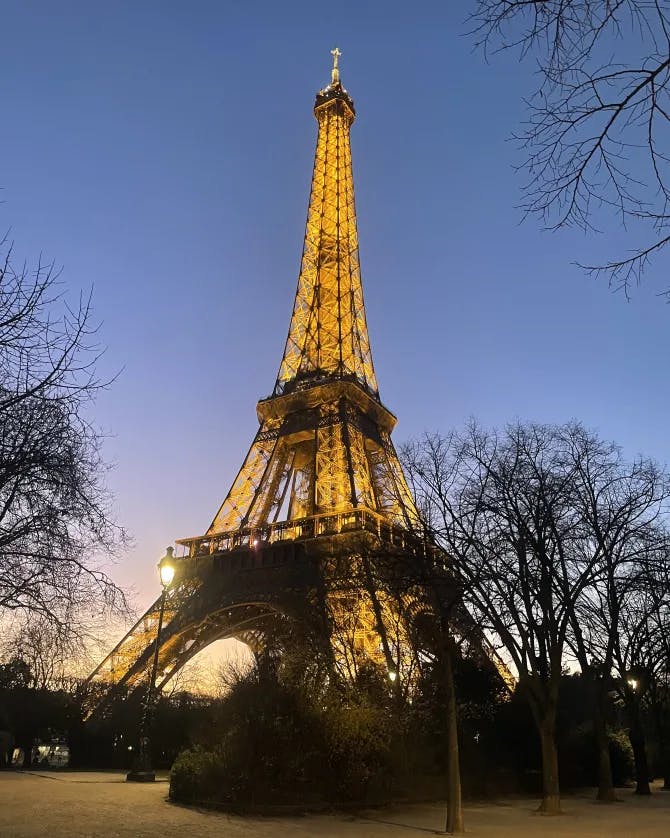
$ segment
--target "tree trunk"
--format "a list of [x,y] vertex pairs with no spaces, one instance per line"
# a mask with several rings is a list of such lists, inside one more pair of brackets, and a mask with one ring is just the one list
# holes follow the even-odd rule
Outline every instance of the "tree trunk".
[[658,737],[659,741],[660,761],[661,772],[663,776],[664,782],[662,789],[670,791],[670,745],[668,741],[668,734],[664,727],[665,722],[663,720],[659,726],[659,733]]
[[550,815],[561,814],[558,763],[558,755],[555,732],[555,719],[556,713],[554,708],[545,714],[540,725],[540,734],[542,757],[543,781],[543,798],[538,810],[541,814]]
[[646,744],[639,711],[639,707],[636,697],[627,703],[630,716],[630,722],[629,737],[633,751],[636,775],[636,785],[635,794],[640,795],[650,795],[651,791],[649,783],[649,771],[646,752]]
[[595,689],[594,704],[594,724],[598,754],[598,788],[596,799],[601,802],[611,803],[617,800],[614,788],[608,736],[607,733],[603,703],[605,699],[603,685],[596,681],[594,685]]
[[464,832],[461,791],[459,751],[457,720],[457,711],[453,671],[453,665],[450,639],[446,637],[443,646],[443,668],[446,692],[448,785],[447,790],[447,814],[445,831],[449,834],[459,834]]
[[651,791],[649,783],[649,773],[644,736],[631,730],[629,736],[633,751],[636,775],[636,785],[635,794],[640,795],[650,795]]
[[663,715],[659,712],[659,746],[661,754],[660,763],[664,781],[662,790],[670,791],[670,731],[667,725],[667,716]]
[[664,783],[661,790],[666,790],[670,791],[670,757],[666,752],[664,759],[663,765],[663,769]]
[[661,758],[661,770],[663,775],[664,783],[661,789],[670,791],[670,747],[664,736],[664,739],[660,742]]
[[657,698],[654,702],[654,713],[655,717],[659,751],[659,760],[661,772],[663,776],[664,782],[662,790],[670,790],[670,727],[668,723],[668,713],[670,709],[665,701],[659,702]]
[[649,783],[649,775],[644,738],[633,737],[631,734],[631,743],[633,750],[636,774],[636,785],[635,794],[640,795],[650,795],[651,791]]

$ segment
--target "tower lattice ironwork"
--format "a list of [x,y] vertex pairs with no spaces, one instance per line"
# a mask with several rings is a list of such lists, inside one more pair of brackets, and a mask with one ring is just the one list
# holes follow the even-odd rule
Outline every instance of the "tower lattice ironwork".
[[[296,617],[310,612],[319,596],[335,604],[330,613],[353,615],[354,640],[368,656],[382,655],[377,629],[381,605],[371,607],[353,586],[328,584],[336,562],[340,580],[355,571],[355,536],[369,537],[401,548],[418,516],[390,436],[397,419],[381,402],[371,354],[362,289],[349,132],[355,118],[354,103],[339,79],[338,53],[335,49],[331,83],[317,94],[314,109],[318,131],[301,266],[287,341],[272,394],[257,403],[259,428],[234,483],[204,536],[178,540],[183,550],[175,587],[165,610],[165,627],[160,640],[160,684],[164,684],[187,660],[215,639],[234,635],[258,649],[268,640],[277,613]],[[131,687],[143,678],[156,643],[158,600],[90,676]]]

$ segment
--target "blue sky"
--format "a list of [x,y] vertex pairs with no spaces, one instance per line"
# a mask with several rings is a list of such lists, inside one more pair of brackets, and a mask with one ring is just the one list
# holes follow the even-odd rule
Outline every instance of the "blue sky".
[[316,132],[312,109],[314,93],[329,81],[330,48],[340,46],[342,79],[358,107],[352,142],[363,278],[372,348],[382,399],[399,418],[396,443],[428,430],[460,427],[471,415],[492,426],[518,418],[554,422],[578,418],[633,455],[640,452],[668,462],[668,308],[656,294],[668,286],[667,258],[661,253],[631,302],[582,274],[573,261],[594,262],[626,245],[620,230],[589,237],[577,231],[545,233],[516,210],[524,177],[512,168],[521,158],[510,137],[526,114],[522,98],[533,92],[533,67],[505,54],[486,63],[473,49],[464,20],[472,3],[314,2],[62,2],[4,0],[0,68],[3,131],[0,141],[0,229],[10,228],[17,254],[33,262],[40,252],[63,267],[63,279],[72,293],[92,285],[101,338],[108,348],[101,372],[122,374],[96,405],[95,419],[109,435],[106,450],[120,519],[135,537],[136,545],[115,567],[114,578],[137,589],[139,605],[148,604],[158,588],[154,564],[174,539],[204,533],[224,496],[256,431],[255,401],[270,394],[281,358],[297,280]]

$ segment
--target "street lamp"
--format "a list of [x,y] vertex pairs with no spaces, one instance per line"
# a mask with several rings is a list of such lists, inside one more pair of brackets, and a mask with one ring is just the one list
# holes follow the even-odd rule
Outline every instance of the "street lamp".
[[646,691],[649,684],[649,675],[643,666],[634,666],[624,673],[624,680],[631,693],[640,698]]
[[143,708],[139,731],[139,748],[132,767],[126,777],[126,781],[137,782],[155,782],[155,773],[151,766],[150,729],[160,645],[160,638],[164,614],[167,591],[174,578],[175,570],[174,547],[167,547],[165,555],[158,564],[159,573],[162,589],[160,600],[159,614],[153,659],[148,687]]

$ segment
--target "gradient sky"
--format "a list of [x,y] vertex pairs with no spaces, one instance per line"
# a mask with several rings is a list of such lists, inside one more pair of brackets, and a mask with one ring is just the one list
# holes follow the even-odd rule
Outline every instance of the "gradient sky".
[[352,143],[364,291],[373,353],[382,399],[398,417],[396,444],[427,430],[459,427],[471,416],[496,427],[516,418],[560,423],[576,417],[627,451],[670,461],[667,383],[669,309],[656,294],[668,286],[667,256],[661,254],[630,303],[579,271],[573,261],[595,262],[624,245],[620,231],[589,237],[575,231],[544,233],[534,221],[520,223],[521,176],[512,167],[521,158],[510,136],[525,116],[523,98],[533,91],[534,67],[503,54],[487,64],[466,33],[471,2],[291,2],[134,0],[130,2],[4,0],[2,11],[0,177],[0,229],[10,228],[17,254],[31,262],[41,253],[63,267],[63,278],[71,292],[92,286],[106,352],[101,373],[122,375],[97,402],[95,418],[110,436],[105,447],[120,519],[137,543],[112,571],[119,584],[136,588],[139,607],[148,605],[159,589],[154,564],[174,539],[204,533],[229,488],[257,428],[255,402],[271,392],[283,350],[298,275],[316,133],[312,108],[315,91],[329,82],[330,48],[340,46],[342,79],[358,108]]

